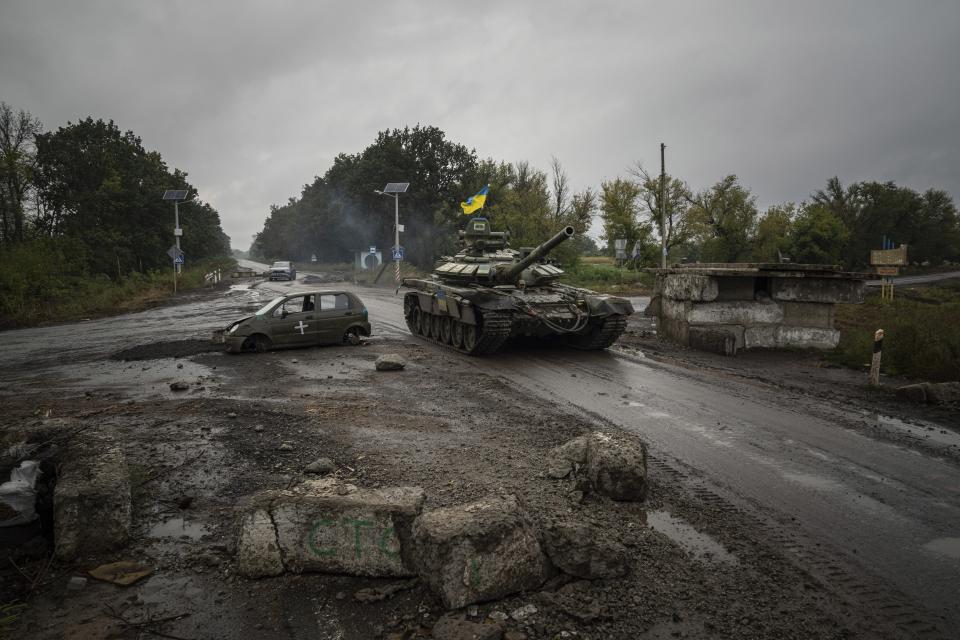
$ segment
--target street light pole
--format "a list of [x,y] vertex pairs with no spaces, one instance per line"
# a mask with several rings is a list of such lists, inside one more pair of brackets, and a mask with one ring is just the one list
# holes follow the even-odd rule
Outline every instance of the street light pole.
[[400,276],[400,263],[403,259],[402,250],[399,239],[400,228],[399,221],[399,194],[406,192],[410,183],[388,183],[383,190],[375,190],[374,192],[380,195],[385,195],[393,197],[395,201],[395,232],[394,237],[395,241],[392,252],[395,265],[395,277],[399,290]]

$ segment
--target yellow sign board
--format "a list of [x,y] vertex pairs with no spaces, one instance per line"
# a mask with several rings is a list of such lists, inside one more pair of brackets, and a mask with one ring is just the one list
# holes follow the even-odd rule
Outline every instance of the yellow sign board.
[[907,265],[907,246],[902,244],[899,248],[883,250],[871,250],[870,255],[870,264],[875,266],[880,265],[892,266],[897,265]]
[[876,271],[878,275],[885,276],[894,276],[898,275],[899,271],[899,267],[895,266],[876,266]]

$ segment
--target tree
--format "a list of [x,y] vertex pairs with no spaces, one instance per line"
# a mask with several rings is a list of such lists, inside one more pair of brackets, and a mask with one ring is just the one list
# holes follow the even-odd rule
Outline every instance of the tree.
[[[36,227],[48,236],[70,238],[86,249],[86,267],[89,272],[119,275],[118,262],[125,271],[166,267],[170,263],[165,251],[172,239],[173,222],[170,204],[161,200],[164,189],[186,189],[194,197],[197,191],[186,181],[186,174],[178,170],[170,172],[158,153],[145,150],[139,138],[132,131],[122,132],[112,121],[87,119],[36,136],[36,186],[39,205]],[[191,260],[229,254],[229,242],[220,226],[219,216],[213,208],[194,198],[180,205],[184,250]]]
[[710,188],[699,193],[690,199],[690,207],[688,215],[691,234],[697,236],[702,247],[702,259],[708,262],[734,262],[749,259],[751,251],[751,240],[756,222],[757,211],[755,203],[755,197],[750,194],[749,190],[739,184],[736,176],[731,174]]
[[28,193],[32,189],[36,158],[35,147],[35,138],[42,130],[42,124],[28,112],[23,110],[15,112],[11,106],[4,102],[0,102],[0,245],[23,241],[25,233],[25,205]]
[[[638,163],[630,172],[635,178],[640,189],[639,196],[643,213],[648,217],[659,237],[661,229],[664,229],[668,255],[672,255],[672,249],[682,245],[689,241],[691,233],[688,223],[687,215],[692,197],[691,192],[687,184],[666,174],[666,181],[661,180],[661,175],[652,175]],[[665,190],[660,189],[665,183]],[[664,202],[660,202],[663,195]]]
[[606,181],[601,184],[600,213],[603,224],[603,239],[607,242],[608,250],[613,253],[615,239],[626,239],[626,251],[630,253],[639,241],[642,257],[648,261],[650,257],[650,249],[653,231],[651,223],[639,221],[638,201],[641,193],[641,188],[636,182],[618,177],[611,181]]
[[840,264],[843,259],[843,253],[847,244],[849,232],[843,222],[828,206],[816,203],[804,206],[794,222],[790,238],[790,252],[792,260],[801,263],[828,264]]
[[757,225],[756,234],[753,240],[753,258],[759,262],[778,262],[782,256],[791,256],[791,240],[790,235],[793,228],[793,220],[797,214],[797,206],[791,202],[786,204],[771,206],[761,218]]

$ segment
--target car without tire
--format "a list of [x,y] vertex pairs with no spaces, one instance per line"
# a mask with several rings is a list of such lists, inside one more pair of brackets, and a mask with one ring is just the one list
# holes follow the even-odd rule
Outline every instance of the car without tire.
[[314,291],[293,293],[275,298],[251,315],[231,323],[225,328],[214,332],[212,341],[225,345],[226,351],[232,353],[265,351],[271,349],[304,347],[325,344],[358,344],[361,337],[370,336],[371,328],[366,307],[355,294],[343,291]]

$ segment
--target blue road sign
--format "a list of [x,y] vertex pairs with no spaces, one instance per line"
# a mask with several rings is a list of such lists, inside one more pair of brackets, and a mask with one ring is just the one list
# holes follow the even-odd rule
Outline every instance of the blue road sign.
[[402,246],[400,247],[394,247],[392,251],[392,256],[394,261],[400,261],[404,260],[404,250]]
[[184,262],[184,253],[183,255],[182,253],[175,258],[174,259],[174,263],[177,264],[183,264]]

